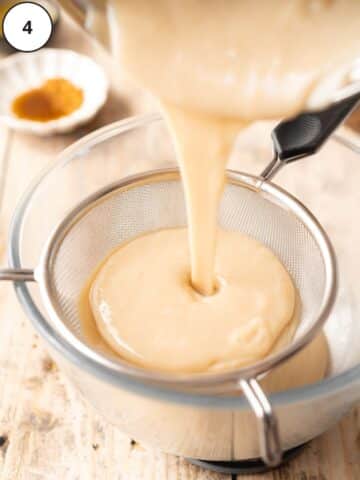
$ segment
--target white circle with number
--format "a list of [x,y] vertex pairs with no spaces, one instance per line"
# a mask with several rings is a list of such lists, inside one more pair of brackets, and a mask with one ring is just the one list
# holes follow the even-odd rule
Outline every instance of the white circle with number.
[[3,23],[3,35],[7,42],[15,49],[24,52],[32,52],[38,50],[46,45],[51,36],[53,29],[53,25],[51,17],[48,11],[42,6],[33,2],[23,2],[16,5],[9,9],[4,18]]

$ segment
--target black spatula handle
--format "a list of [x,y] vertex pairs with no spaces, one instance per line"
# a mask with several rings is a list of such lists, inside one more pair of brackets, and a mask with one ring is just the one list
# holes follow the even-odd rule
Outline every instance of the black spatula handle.
[[272,132],[272,137],[275,151],[279,160],[285,163],[289,163],[300,158],[314,154],[323,144],[352,111],[360,100],[360,92],[335,104],[325,110],[318,112],[311,112],[302,114],[295,118],[280,123]]

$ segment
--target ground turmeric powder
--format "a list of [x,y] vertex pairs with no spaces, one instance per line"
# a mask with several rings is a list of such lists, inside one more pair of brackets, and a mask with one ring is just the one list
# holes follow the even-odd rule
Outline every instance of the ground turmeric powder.
[[12,109],[13,113],[19,118],[37,121],[41,122],[45,122],[59,118],[70,114],[79,108],[82,104],[84,99],[84,95],[82,90],[74,85],[68,80],[61,78],[53,78],[45,82],[41,87],[33,89],[21,94],[13,100]]

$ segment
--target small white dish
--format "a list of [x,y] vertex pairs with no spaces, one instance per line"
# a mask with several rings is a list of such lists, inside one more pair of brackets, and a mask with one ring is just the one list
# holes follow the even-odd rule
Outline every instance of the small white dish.
[[[89,57],[70,50],[54,49],[48,48],[30,54],[26,53],[18,53],[0,61],[0,121],[15,130],[43,136],[69,132],[86,123],[94,117],[105,103],[108,95],[108,81],[102,68]],[[12,111],[12,102],[20,94],[43,85],[48,79],[60,77],[66,79],[83,90],[84,100],[81,106],[72,113],[58,119],[42,122],[18,118]]]

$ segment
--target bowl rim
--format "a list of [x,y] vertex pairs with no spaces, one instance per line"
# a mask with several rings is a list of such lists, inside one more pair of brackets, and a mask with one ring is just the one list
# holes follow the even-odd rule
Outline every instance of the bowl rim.
[[[154,383],[150,383],[138,378],[127,375],[106,365],[97,363],[94,359],[79,351],[63,337],[39,311],[26,283],[15,282],[15,290],[20,302],[36,330],[47,343],[72,364],[106,382],[126,389],[138,394],[182,404],[196,405],[200,407],[250,409],[246,399],[237,392],[233,395],[221,396],[214,394],[189,392]],[[89,149],[113,137],[151,124],[163,118],[157,114],[146,114],[146,115],[131,117],[111,124],[95,131],[71,145],[62,152],[55,163],[50,166],[34,180],[22,197],[15,210],[11,224],[9,239],[9,265],[14,268],[22,268],[20,251],[23,225],[25,217],[33,197],[49,175]],[[312,400],[320,396],[325,396],[350,387],[353,382],[360,382],[360,365],[357,365],[333,377],[326,378],[314,384],[268,395],[274,406]]]

